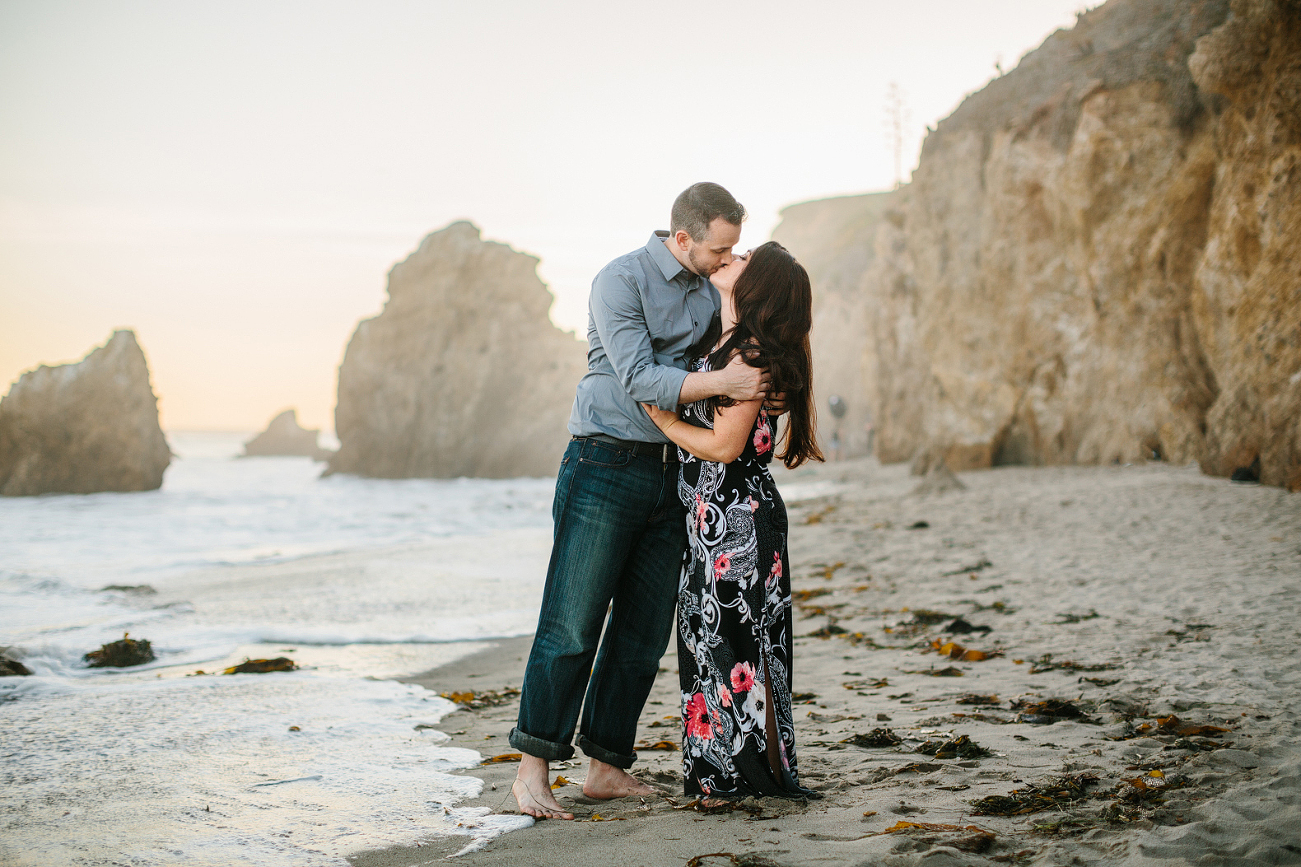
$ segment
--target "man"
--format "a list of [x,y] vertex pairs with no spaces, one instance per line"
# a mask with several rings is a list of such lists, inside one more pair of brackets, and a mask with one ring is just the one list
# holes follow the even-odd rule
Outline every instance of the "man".
[[580,382],[568,429],[573,436],[561,463],[553,506],[554,540],[537,630],[526,670],[517,727],[510,732],[510,743],[523,754],[513,792],[521,812],[539,818],[573,818],[559,806],[550,788],[549,761],[572,758],[571,740],[582,708],[578,745],[591,760],[583,794],[600,800],[653,792],[626,772],[635,759],[636,726],[670,636],[686,534],[684,509],[677,498],[677,452],[638,405],[640,401],[668,409],[720,394],[739,401],[765,396],[768,374],[738,359],[720,371],[686,372],[684,351],[702,337],[721,301],[706,277],[731,262],[746,210],[720,185],[700,182],[685,190],[673,204],[669,232],[655,232],[644,247],[614,260],[594,278],[589,303],[589,371]]

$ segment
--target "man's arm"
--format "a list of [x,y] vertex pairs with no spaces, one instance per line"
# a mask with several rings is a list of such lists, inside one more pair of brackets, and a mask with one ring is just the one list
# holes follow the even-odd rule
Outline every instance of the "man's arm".
[[663,409],[676,409],[683,382],[688,376],[686,371],[656,363],[650,336],[639,293],[630,276],[607,269],[598,274],[593,284],[590,307],[594,325],[607,356],[625,391],[638,402],[651,403]]
[[713,371],[703,371],[690,373],[683,382],[678,400],[681,405],[716,396],[726,396],[738,402],[749,401],[766,396],[770,377],[766,369],[750,367],[738,352],[724,369]]
[[689,403],[720,394],[739,401],[756,399],[765,395],[769,377],[765,370],[751,367],[738,357],[723,370],[690,373],[677,368],[656,363],[639,292],[629,275],[608,270],[599,273],[593,285],[590,308],[597,332],[609,360],[626,392],[638,402],[651,403],[663,409],[673,410],[681,403]]

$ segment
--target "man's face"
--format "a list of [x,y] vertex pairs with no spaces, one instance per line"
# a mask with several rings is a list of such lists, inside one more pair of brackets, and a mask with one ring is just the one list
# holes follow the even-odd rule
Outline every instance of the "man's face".
[[704,239],[699,242],[694,241],[684,232],[679,232],[676,239],[680,247],[684,249],[690,270],[700,276],[708,277],[721,268],[731,263],[733,246],[739,242],[741,227],[730,223],[721,217],[716,217],[711,223]]

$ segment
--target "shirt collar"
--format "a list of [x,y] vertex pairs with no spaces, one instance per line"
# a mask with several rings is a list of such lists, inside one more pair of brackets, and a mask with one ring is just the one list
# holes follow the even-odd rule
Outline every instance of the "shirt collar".
[[669,251],[663,243],[668,237],[668,232],[661,230],[656,230],[652,235],[646,246],[652,259],[659,268],[665,280],[670,282],[681,273],[685,271],[689,278],[688,283],[693,282],[696,276],[683,266]]

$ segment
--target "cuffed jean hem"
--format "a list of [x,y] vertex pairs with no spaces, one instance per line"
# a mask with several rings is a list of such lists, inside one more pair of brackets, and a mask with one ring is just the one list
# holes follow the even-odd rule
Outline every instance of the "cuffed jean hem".
[[521,731],[518,727],[513,727],[509,734],[509,742],[512,747],[526,754],[549,761],[561,761],[570,759],[574,756],[575,750],[571,745],[551,742],[530,735]]
[[581,734],[578,740],[578,746],[588,757],[625,770],[631,767],[636,762],[636,753],[627,756],[612,752],[594,743]]

